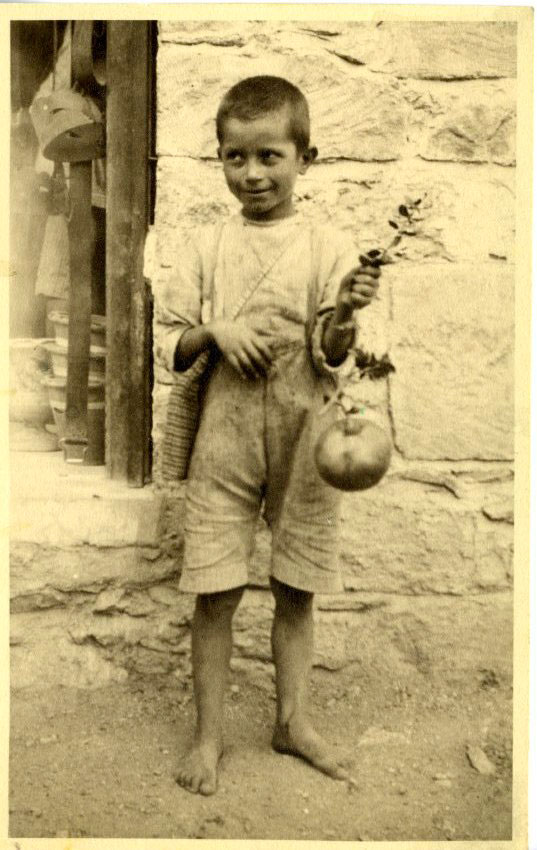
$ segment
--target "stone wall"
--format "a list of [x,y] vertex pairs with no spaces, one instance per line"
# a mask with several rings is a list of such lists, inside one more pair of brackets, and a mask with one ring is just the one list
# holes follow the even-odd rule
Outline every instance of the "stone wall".
[[[325,623],[320,653],[336,665],[360,656],[352,647],[354,633],[365,649],[380,640],[381,651],[416,663],[451,652],[464,654],[479,667],[479,655],[494,649],[471,638],[476,622],[494,624],[489,639],[502,647],[504,665],[509,665],[513,511],[513,398],[516,66],[516,24],[507,22],[454,23],[440,22],[244,22],[177,21],[159,24],[158,72],[156,245],[159,262],[152,273],[155,291],[173,263],[178,230],[211,221],[237,208],[225,185],[215,151],[214,118],[220,97],[237,80],[258,73],[276,73],[296,83],[308,97],[319,160],[297,184],[297,205],[314,218],[327,218],[352,234],[361,251],[386,244],[391,234],[387,221],[402,200],[422,198],[421,234],[404,242],[398,261],[384,270],[380,300],[362,313],[364,345],[380,353],[387,348],[396,367],[382,399],[396,450],[392,468],[382,484],[370,491],[345,497],[341,560],[347,591],[341,599],[324,600],[318,615]],[[249,645],[267,647],[268,623],[261,614],[268,604],[265,577],[269,540],[261,530],[250,604],[259,609],[256,632]],[[155,396],[156,479],[164,410],[172,376],[157,362]]]

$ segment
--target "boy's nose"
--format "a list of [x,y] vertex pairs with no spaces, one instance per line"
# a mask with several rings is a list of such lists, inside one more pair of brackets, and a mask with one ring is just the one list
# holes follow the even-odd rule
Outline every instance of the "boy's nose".
[[257,160],[253,159],[247,162],[246,173],[246,179],[251,182],[258,180],[262,177],[262,169],[260,164]]

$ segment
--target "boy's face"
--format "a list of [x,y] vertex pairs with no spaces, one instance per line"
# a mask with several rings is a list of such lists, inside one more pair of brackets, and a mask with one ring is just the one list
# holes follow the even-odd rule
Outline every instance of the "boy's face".
[[289,136],[289,119],[287,110],[282,109],[250,120],[227,118],[223,128],[223,140],[218,152],[224,168],[224,172],[229,189],[241,203],[244,216],[254,220],[277,220],[291,215],[293,211],[293,190],[298,175],[305,173],[316,154],[315,149],[311,149],[302,154],[298,153],[295,143]]

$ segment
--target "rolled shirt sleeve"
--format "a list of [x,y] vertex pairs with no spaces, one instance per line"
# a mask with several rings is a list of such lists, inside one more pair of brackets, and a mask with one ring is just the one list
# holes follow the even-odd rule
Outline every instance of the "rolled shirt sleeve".
[[163,273],[155,289],[155,358],[170,371],[174,372],[174,358],[177,345],[183,333],[190,328],[199,325],[202,320],[203,265],[199,242],[195,235],[186,234],[181,238],[173,263],[167,269],[162,269]]
[[[313,361],[316,368],[320,373],[331,376],[335,379],[338,374],[348,372],[354,365],[353,355],[349,352],[342,362],[336,366],[330,365],[322,348],[322,340],[326,324],[332,316],[341,282],[344,276],[359,265],[359,258],[358,251],[350,235],[330,227],[325,227],[320,237],[322,246],[320,251],[318,275],[318,302],[315,322],[311,338],[311,352]],[[356,333],[358,331],[358,325],[355,312]]]

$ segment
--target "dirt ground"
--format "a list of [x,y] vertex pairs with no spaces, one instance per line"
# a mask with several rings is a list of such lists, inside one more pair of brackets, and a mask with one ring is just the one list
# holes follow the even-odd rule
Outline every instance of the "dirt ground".
[[[511,838],[511,686],[492,671],[480,671],[460,679],[432,681],[424,676],[404,682],[368,680],[361,669],[350,667],[336,674],[318,670],[313,675],[312,716],[331,742],[344,744],[354,758],[357,789],[323,776],[298,759],[271,752],[270,742],[274,705],[271,681],[255,684],[243,674],[234,673],[227,705],[227,747],[221,766],[219,791],[209,799],[187,793],[174,783],[174,771],[193,725],[192,685],[173,676],[137,680],[96,690],[52,689],[14,692],[11,703],[12,726],[10,752],[10,833],[11,837],[185,838],[359,840],[495,840]],[[468,756],[468,745],[479,749],[471,750],[474,766]]]

